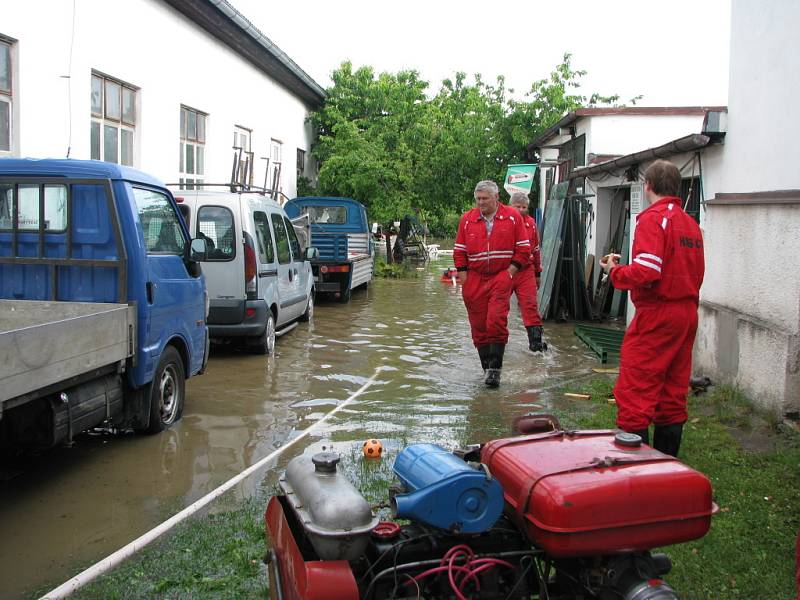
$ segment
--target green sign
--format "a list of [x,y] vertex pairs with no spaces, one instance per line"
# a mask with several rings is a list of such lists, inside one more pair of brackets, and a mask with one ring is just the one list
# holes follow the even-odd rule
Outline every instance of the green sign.
[[517,192],[522,192],[528,194],[531,189],[538,164],[515,164],[509,165],[504,182],[504,189],[510,194]]

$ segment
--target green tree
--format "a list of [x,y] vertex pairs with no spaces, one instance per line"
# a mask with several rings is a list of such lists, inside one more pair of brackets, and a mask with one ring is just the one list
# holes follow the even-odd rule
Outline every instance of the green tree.
[[618,103],[619,96],[581,95],[580,80],[587,72],[571,68],[571,54],[565,54],[563,60],[547,78],[534,82],[522,101],[512,98],[503,77],[488,85],[477,73],[470,83],[461,71],[452,79],[444,80],[435,96],[427,97],[428,84],[415,70],[376,74],[371,67],[364,66],[354,70],[351,62],[344,62],[332,75],[333,82],[323,106],[309,117],[318,135],[312,151],[320,165],[317,189],[319,193],[352,197],[367,205],[371,218],[386,223],[413,212],[442,230],[453,229],[454,217],[471,205],[474,183],[481,179],[502,180],[507,164],[525,161],[527,144],[568,112],[580,107]]

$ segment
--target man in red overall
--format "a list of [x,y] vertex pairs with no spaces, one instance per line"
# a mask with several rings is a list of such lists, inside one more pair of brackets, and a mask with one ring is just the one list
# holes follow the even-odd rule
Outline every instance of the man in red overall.
[[463,215],[460,221],[454,247],[454,261],[462,287],[462,296],[468,313],[473,342],[478,351],[486,377],[485,382],[490,388],[499,386],[504,352],[508,337],[507,321],[512,284],[512,279],[520,268],[530,260],[530,244],[523,221],[517,211],[500,203],[497,185],[491,181],[481,181],[476,186],[474,193],[477,206]]
[[683,209],[679,193],[681,181],[680,172],[672,163],[659,159],[645,171],[645,196],[651,205],[638,215],[634,237],[631,264],[623,266],[618,265],[618,254],[605,257],[600,261],[615,288],[629,290],[637,312],[625,335],[621,349],[620,372],[614,391],[617,407],[617,424],[620,429],[640,435],[647,444],[649,423],[654,423],[653,448],[676,457],[680,446],[683,425],[687,419],[686,397],[691,373],[691,358],[698,318],[699,291],[704,277],[704,256],[702,235],[698,225]]
[[529,197],[523,192],[513,192],[510,197],[509,205],[519,212],[524,222],[531,249],[529,259],[515,276],[513,280],[513,291],[516,295],[523,322],[528,336],[529,348],[532,352],[541,352],[547,349],[547,345],[542,339],[543,330],[541,317],[538,308],[537,296],[539,281],[542,269],[538,233],[534,219],[528,215]]

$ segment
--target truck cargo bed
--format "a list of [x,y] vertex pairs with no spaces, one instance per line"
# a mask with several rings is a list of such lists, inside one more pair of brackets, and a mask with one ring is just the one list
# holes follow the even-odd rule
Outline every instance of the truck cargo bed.
[[132,356],[135,346],[135,307],[122,304],[12,300],[0,300],[0,403],[19,397],[105,366],[121,362]]

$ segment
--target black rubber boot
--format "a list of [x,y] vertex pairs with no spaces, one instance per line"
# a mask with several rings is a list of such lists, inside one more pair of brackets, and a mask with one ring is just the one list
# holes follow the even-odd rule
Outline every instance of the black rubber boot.
[[505,347],[504,344],[491,344],[490,347],[488,367],[486,374],[485,384],[489,387],[494,388],[499,387]]
[[647,429],[635,431],[630,431],[629,433],[635,434],[641,437],[642,441],[642,443],[649,445],[649,428]]
[[547,350],[547,344],[542,339],[543,330],[542,326],[527,326],[526,328],[529,344],[529,349],[533,352],[542,352]]
[[492,346],[488,345],[476,347],[480,358],[481,364],[484,374],[489,367],[489,358],[491,347]]
[[678,424],[662,425],[656,425],[654,429],[653,443],[653,447],[661,452],[672,456],[677,457],[681,442],[682,436],[683,422]]

